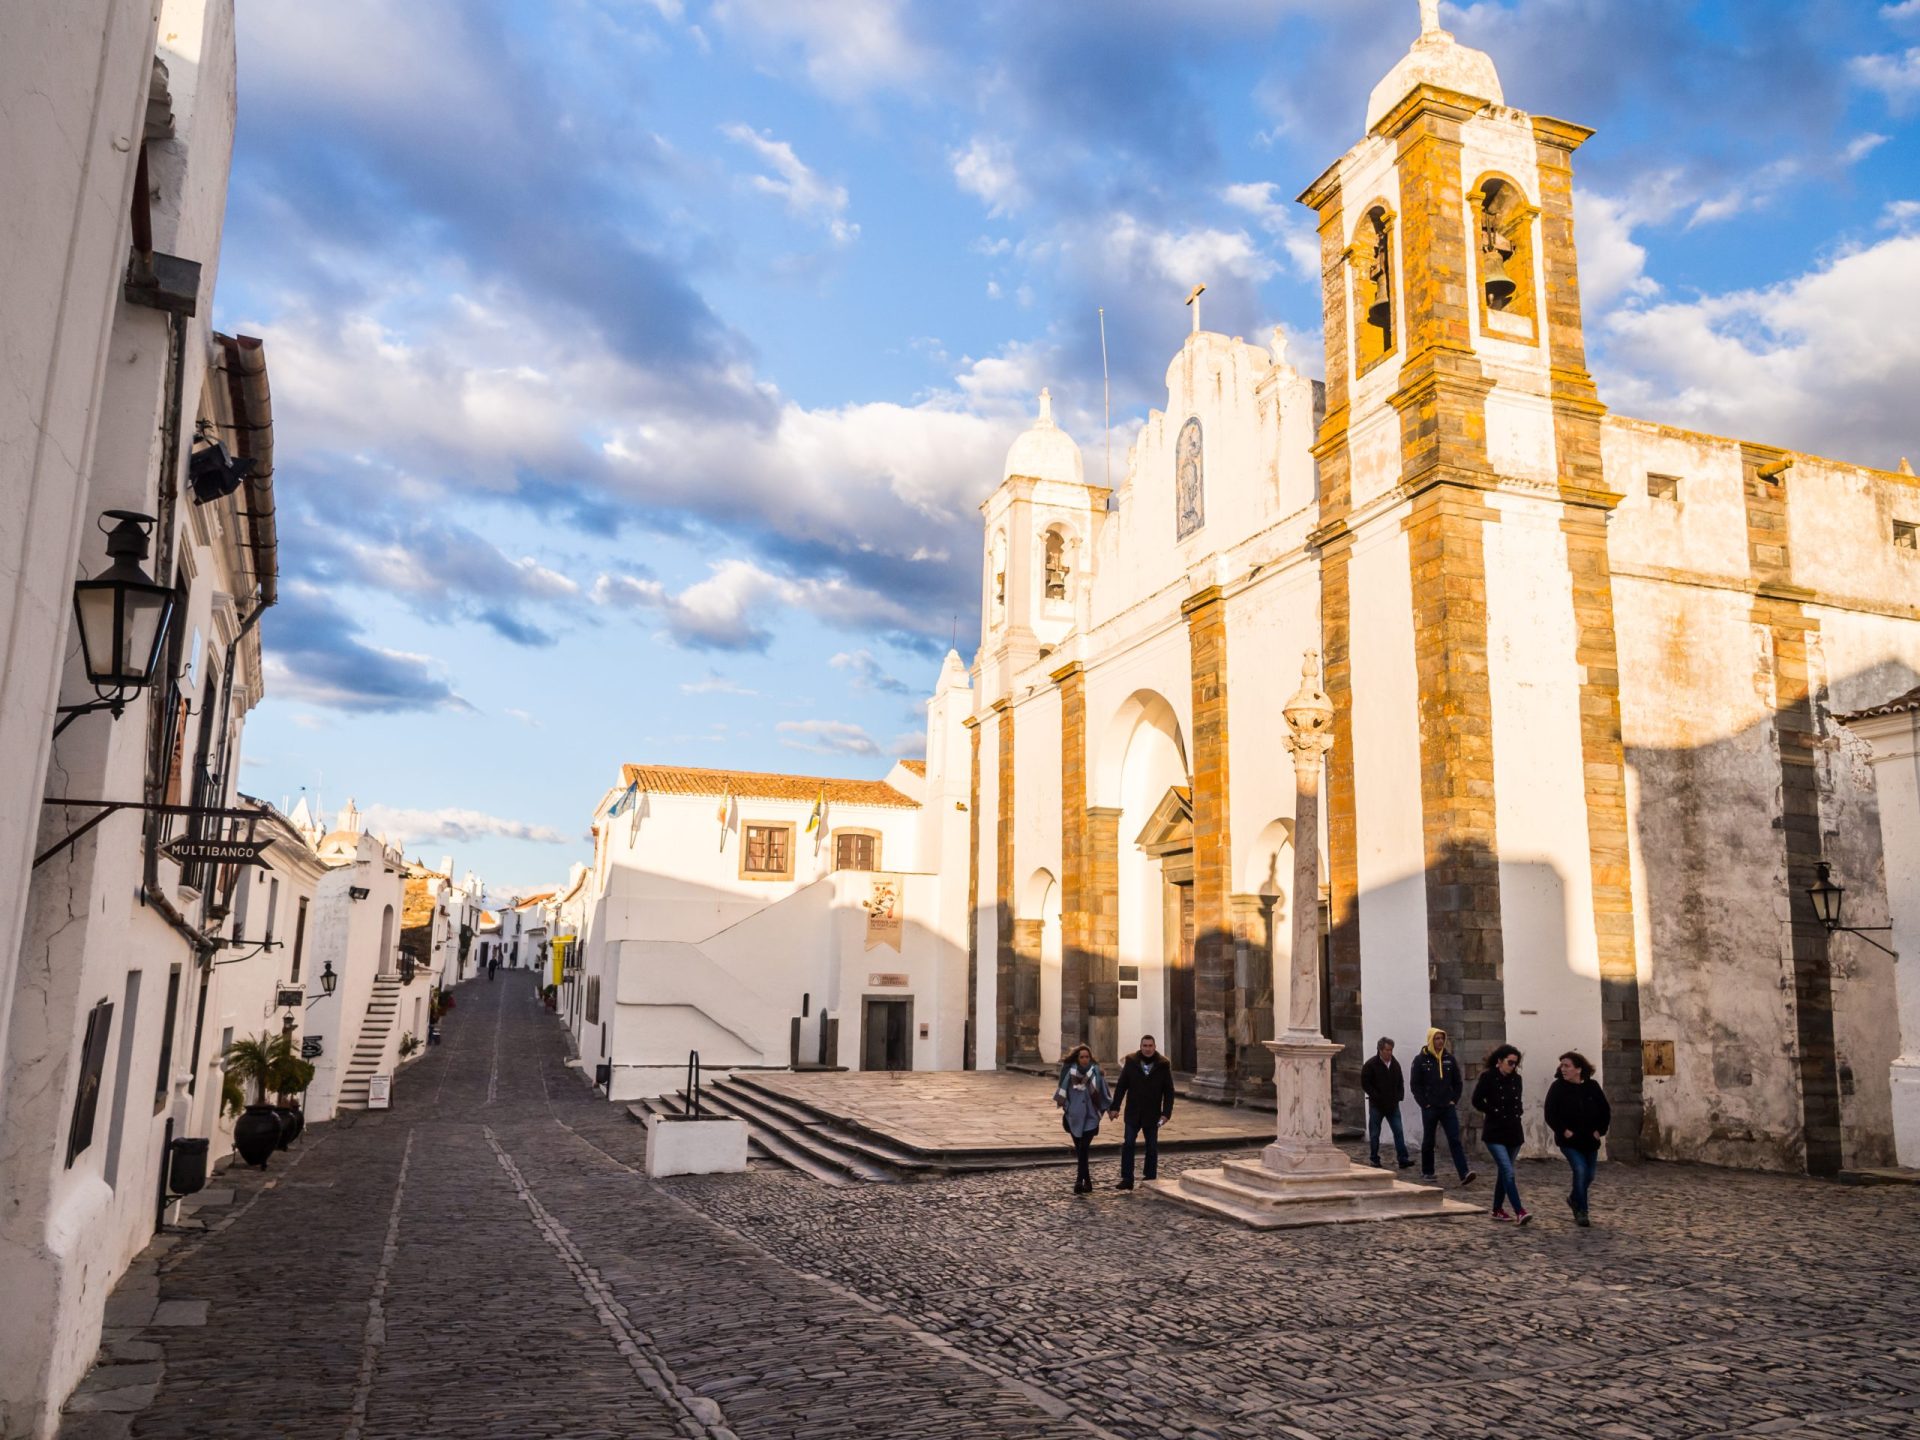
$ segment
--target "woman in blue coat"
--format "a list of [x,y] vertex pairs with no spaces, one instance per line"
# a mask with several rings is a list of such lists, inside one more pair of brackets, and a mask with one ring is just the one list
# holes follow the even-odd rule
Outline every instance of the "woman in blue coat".
[[1054,1099],[1062,1111],[1063,1125],[1073,1143],[1078,1167],[1074,1194],[1089,1193],[1094,1187],[1089,1168],[1090,1146],[1099,1128],[1101,1118],[1112,1105],[1107,1083],[1089,1046],[1079,1045],[1063,1066]]

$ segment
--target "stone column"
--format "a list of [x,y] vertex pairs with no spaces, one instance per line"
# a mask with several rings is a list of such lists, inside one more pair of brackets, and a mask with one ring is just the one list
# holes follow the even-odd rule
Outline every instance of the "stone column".
[[[1085,723],[1085,678],[1081,664],[1076,661],[1052,673],[1061,695],[1061,910],[1062,940],[1060,1036],[1042,1038],[1047,1047],[1058,1043],[1062,1051],[1090,1035],[1090,900],[1088,880],[1089,839],[1087,805]],[[1095,1049],[1103,1061],[1111,1058],[1111,1051]]]
[[1015,1004],[1013,923],[1014,913],[1013,845],[1015,829],[1014,752],[1014,716],[1009,699],[994,701],[998,750],[996,853],[996,919],[995,1068],[1004,1068],[1011,1057]]
[[1119,808],[1090,806],[1086,810],[1088,832],[1086,912],[1086,929],[1088,1004],[1087,1039],[1101,1058],[1120,1055],[1117,1012],[1119,994],[1118,975],[1118,906]]
[[1194,1095],[1217,1100],[1232,1099],[1235,1086],[1232,1062],[1232,1003],[1234,943],[1232,930],[1226,631],[1224,597],[1214,585],[1190,597],[1181,607],[1189,628],[1192,707],[1192,789],[1195,1014],[1196,1050],[1191,1088]]
[[1276,1141],[1262,1152],[1265,1168],[1286,1175],[1344,1174],[1352,1167],[1347,1155],[1332,1144],[1331,1069],[1333,1057],[1342,1047],[1327,1040],[1320,1029],[1319,942],[1319,796],[1321,764],[1332,743],[1333,706],[1318,686],[1318,654],[1306,653],[1302,686],[1283,711],[1290,730],[1285,742],[1294,759],[1297,791],[1294,828],[1293,927],[1288,1028],[1266,1047],[1274,1054],[1277,1110]]

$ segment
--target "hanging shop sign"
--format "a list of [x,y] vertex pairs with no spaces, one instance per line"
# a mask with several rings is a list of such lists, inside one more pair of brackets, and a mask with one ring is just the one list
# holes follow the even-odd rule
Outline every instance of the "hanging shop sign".
[[162,854],[179,863],[250,864],[267,869],[263,855],[271,841],[262,841],[180,837],[162,845]]

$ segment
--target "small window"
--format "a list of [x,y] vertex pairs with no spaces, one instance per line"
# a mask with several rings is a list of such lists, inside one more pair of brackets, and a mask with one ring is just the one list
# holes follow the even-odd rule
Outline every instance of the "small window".
[[298,902],[295,932],[290,967],[289,983],[296,983],[300,981],[304,941],[309,901],[308,897],[301,897]]
[[743,878],[782,879],[791,878],[793,851],[792,841],[794,826],[790,823],[780,824],[749,824],[744,827],[740,873]]
[[90,1011],[80,1053],[79,1076],[71,1120],[65,1165],[70,1169],[76,1158],[91,1145],[114,1006],[104,999]]
[[1647,490],[1650,497],[1657,500],[1678,502],[1680,479],[1676,476],[1649,472],[1647,479]]
[[836,870],[869,871],[878,870],[879,836],[869,832],[840,831],[836,833],[834,843],[834,866]]
[[586,1023],[595,1024],[599,1023],[600,1013],[600,977],[588,977],[586,988],[584,1019]]
[[182,978],[181,967],[176,965],[170,969],[156,1081],[153,1114],[157,1116],[164,1110],[170,1093],[176,1018]]
[[1895,547],[1910,552],[1920,551],[1920,524],[1908,521],[1894,520],[1892,524],[1893,543]]

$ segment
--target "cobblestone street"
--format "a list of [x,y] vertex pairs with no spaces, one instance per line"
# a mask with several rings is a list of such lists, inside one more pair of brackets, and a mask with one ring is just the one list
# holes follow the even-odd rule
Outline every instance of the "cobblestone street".
[[1920,1345],[1910,1320],[1920,1301],[1920,1189],[1862,1188],[1677,1166],[1603,1167],[1591,1232],[1567,1223],[1559,1164],[1524,1164],[1520,1184],[1540,1218],[1524,1231],[1468,1219],[1251,1234],[1109,1186],[1076,1200],[1066,1171],[1007,1172],[911,1184],[831,1188],[786,1172],[647,1182],[639,1172],[645,1133],[565,1066],[561,1030],[533,1000],[527,975],[462,986],[442,1044],[397,1079],[394,1108],[314,1129],[264,1174],[234,1169],[214,1178],[207,1232],[165,1238],[124,1281],[109,1308],[105,1359],[72,1403],[62,1437],[512,1437],[1153,1436],[1887,1436],[1920,1434]]

